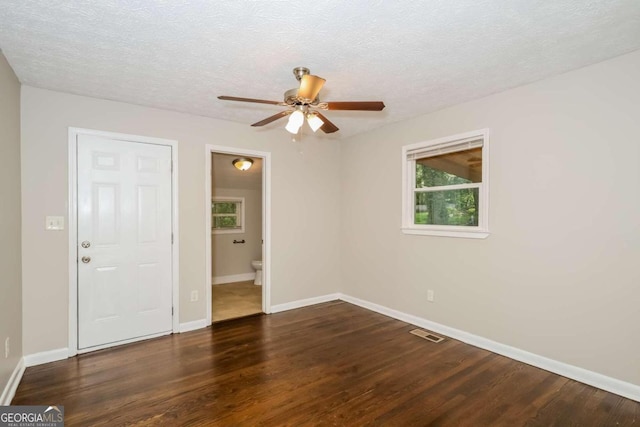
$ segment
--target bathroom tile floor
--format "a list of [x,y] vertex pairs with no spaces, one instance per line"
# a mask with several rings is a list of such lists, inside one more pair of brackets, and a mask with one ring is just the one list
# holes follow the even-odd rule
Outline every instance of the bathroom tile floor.
[[212,321],[216,322],[255,314],[262,313],[262,286],[253,285],[253,281],[247,281],[233,283],[214,285],[212,287]]

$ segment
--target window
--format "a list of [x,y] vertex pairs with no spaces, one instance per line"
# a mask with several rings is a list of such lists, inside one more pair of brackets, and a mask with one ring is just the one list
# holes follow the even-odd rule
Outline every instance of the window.
[[213,198],[211,206],[212,218],[212,233],[216,234],[233,233],[244,233],[244,198]]
[[410,145],[403,147],[403,220],[402,229],[404,233],[454,237],[483,238],[488,237],[488,137],[489,131],[485,129],[468,133]]

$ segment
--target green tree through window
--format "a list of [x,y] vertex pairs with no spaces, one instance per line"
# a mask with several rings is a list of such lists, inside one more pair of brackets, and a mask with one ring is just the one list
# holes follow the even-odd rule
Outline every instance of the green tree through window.
[[[415,224],[421,224],[467,226],[478,226],[478,203],[479,199],[478,188],[465,188],[467,189],[448,190],[428,192],[416,192],[415,197]],[[471,180],[416,162],[416,188],[447,186],[472,183]]]
[[212,226],[213,230],[232,230],[241,228],[240,201],[212,201]]

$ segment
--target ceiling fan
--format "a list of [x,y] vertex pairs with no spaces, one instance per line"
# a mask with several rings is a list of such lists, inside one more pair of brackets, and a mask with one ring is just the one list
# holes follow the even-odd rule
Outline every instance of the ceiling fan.
[[382,101],[357,101],[321,102],[318,95],[326,80],[320,77],[310,74],[310,69],[303,67],[295,67],[292,72],[300,83],[299,87],[284,92],[284,102],[227,96],[219,96],[218,99],[232,101],[249,102],[276,105],[290,108],[251,125],[252,126],[263,126],[281,118],[289,116],[286,130],[293,134],[297,134],[306,119],[311,129],[315,132],[319,129],[326,133],[336,132],[340,129],[317,110],[380,111],[386,107]]

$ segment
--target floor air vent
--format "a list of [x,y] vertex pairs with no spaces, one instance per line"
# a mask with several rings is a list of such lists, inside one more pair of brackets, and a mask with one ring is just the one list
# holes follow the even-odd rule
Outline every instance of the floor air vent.
[[441,342],[445,339],[441,337],[427,331],[419,329],[415,329],[410,331],[410,333],[419,337],[423,338],[432,342],[437,343]]

